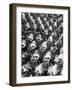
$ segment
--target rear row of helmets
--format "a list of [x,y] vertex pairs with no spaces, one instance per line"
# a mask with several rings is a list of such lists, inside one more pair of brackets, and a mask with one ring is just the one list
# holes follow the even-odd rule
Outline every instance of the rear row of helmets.
[[[41,19],[41,15],[39,17],[37,15],[34,15],[32,16],[30,13],[22,13],[22,19],[25,20],[25,22],[27,22],[27,23],[24,23],[26,26],[28,30],[30,27],[31,29],[35,29],[36,30],[38,28],[40,29],[41,26],[41,29],[48,29],[52,31],[53,29],[52,26],[54,26],[57,27],[57,24],[60,23],[59,25],[61,25],[63,21],[62,21],[62,18],[63,18],[62,16],[59,19],[54,21],[54,19],[55,17],[51,18],[49,20],[46,19],[48,18],[48,15],[47,15],[47,18],[46,17],[42,17],[42,19]],[[53,25],[49,24],[50,21]],[[33,18],[33,16],[37,17],[37,18]],[[44,21],[44,23],[42,23]],[[44,28],[46,26],[46,28]],[[61,22],[61,23],[60,22]]]

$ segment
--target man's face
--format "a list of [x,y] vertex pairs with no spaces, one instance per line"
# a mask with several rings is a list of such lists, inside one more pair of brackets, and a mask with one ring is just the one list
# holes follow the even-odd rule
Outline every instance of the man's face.
[[36,50],[35,52],[32,56],[31,59],[38,60],[39,58],[39,54]]
[[23,39],[21,45],[22,43],[22,47],[23,49],[26,45],[26,41],[24,40]]
[[36,42],[34,41],[33,40],[29,46],[30,49],[35,49],[36,47]]
[[36,39],[39,41],[43,40],[42,39],[41,35],[40,34],[36,36]]
[[34,37],[32,33],[30,33],[28,37],[29,40],[32,41]]
[[46,41],[41,44],[40,49],[41,51],[45,51],[47,48],[47,41]]

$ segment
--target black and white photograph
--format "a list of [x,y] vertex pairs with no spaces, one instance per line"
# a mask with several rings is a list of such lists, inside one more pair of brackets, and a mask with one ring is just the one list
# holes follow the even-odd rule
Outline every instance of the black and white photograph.
[[62,75],[63,67],[63,14],[52,14],[36,13],[26,13],[22,12],[21,15],[21,73],[22,77],[44,76],[51,76]]
[[[50,84],[65,83],[69,83],[70,81],[70,9],[69,7],[61,6],[57,6],[39,5],[35,5],[19,4],[15,4],[11,7],[14,9],[11,9],[13,13],[13,20],[11,17],[12,22],[11,27],[12,32],[11,33],[13,39],[11,43],[11,47],[13,48],[11,54],[11,59],[10,63],[11,67],[11,73],[10,73],[12,78],[10,78],[12,82],[11,83],[11,84],[16,85],[35,85]],[[12,44],[13,42],[13,46]],[[12,65],[13,63],[13,67]]]

